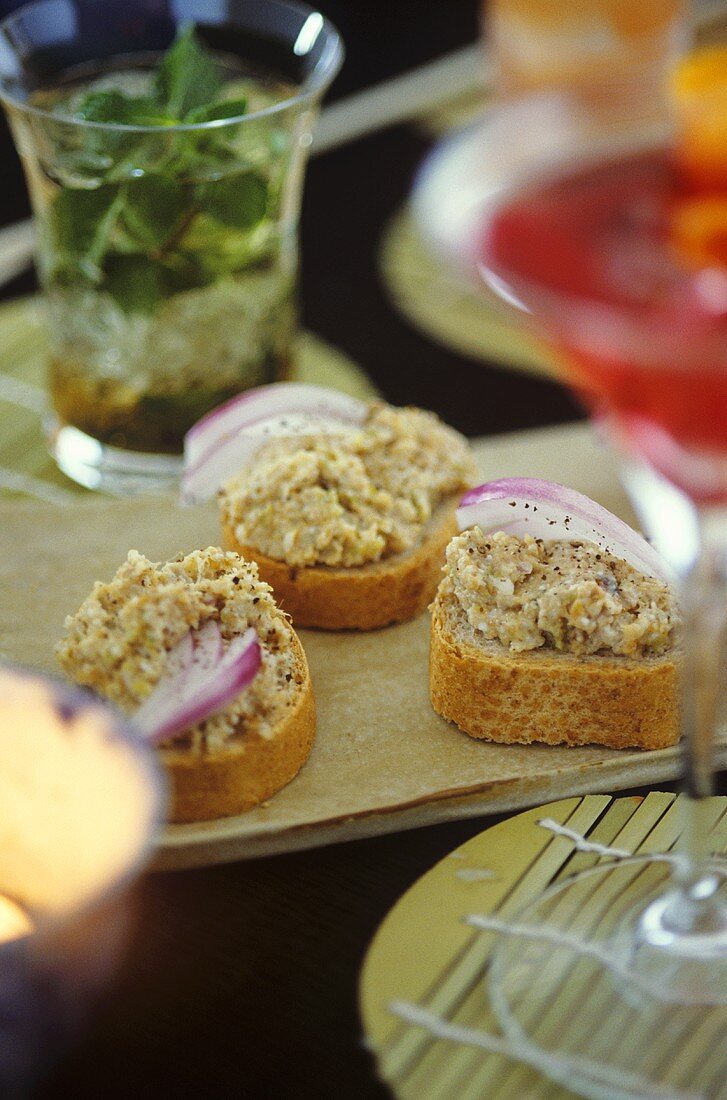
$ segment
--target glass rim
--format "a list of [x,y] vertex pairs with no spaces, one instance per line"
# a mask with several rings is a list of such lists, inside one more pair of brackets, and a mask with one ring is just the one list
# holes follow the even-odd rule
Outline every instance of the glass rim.
[[[72,115],[59,114],[45,108],[35,106],[8,93],[0,77],[0,103],[32,117],[40,118],[56,124],[72,126],[94,131],[128,133],[164,134],[209,131],[271,117],[293,107],[301,105],[323,94],[340,70],[344,57],[343,39],[335,25],[318,10],[298,0],[267,0],[271,7],[293,9],[306,16],[306,21],[316,16],[320,19],[319,33],[324,30],[331,37],[322,55],[309,75],[294,94],[264,108],[232,117],[193,123],[175,122],[168,124],[137,124],[106,122],[78,118]],[[0,35],[5,34],[9,26],[31,9],[41,6],[47,0],[31,0],[0,21]],[[132,56],[120,54],[116,57]]]
[[[584,291],[554,289],[532,277],[508,269],[503,265],[492,266],[471,251],[470,231],[474,225],[485,232],[494,209],[508,191],[527,187],[534,181],[557,178],[565,158],[576,152],[571,171],[606,164],[622,155],[635,156],[668,148],[673,140],[673,120],[667,118],[657,123],[637,123],[595,136],[588,145],[559,144],[559,135],[544,156],[522,165],[505,178],[490,175],[497,126],[509,125],[511,132],[532,107],[562,104],[577,122],[580,117],[578,104],[566,96],[554,96],[550,93],[529,93],[493,107],[484,117],[440,142],[426,157],[415,180],[412,201],[414,217],[428,242],[470,283],[474,278],[481,294],[487,294],[505,310],[509,309],[551,336],[557,323],[562,336],[563,321],[580,326],[580,332],[597,324],[617,335],[621,346],[628,343],[636,366],[650,366],[657,357],[661,363],[665,345],[671,347],[670,370],[689,369],[694,360],[702,361],[704,348],[719,340],[721,351],[727,346],[726,338],[713,329],[698,341],[685,338],[680,342],[678,358],[673,352],[674,330],[658,327],[664,313],[639,310],[638,302],[612,302]],[[471,179],[466,179],[468,205],[460,223],[447,223],[447,208],[460,198],[446,188],[454,168],[465,172],[474,165]],[[725,368],[720,362],[709,373],[722,373]],[[693,284],[695,276],[685,275]]]

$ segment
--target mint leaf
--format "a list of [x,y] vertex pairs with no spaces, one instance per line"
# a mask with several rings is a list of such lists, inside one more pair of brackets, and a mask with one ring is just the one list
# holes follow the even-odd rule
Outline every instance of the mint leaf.
[[[264,227],[269,228],[269,223],[259,223],[254,232],[249,229],[235,229],[204,213],[198,213],[181,239],[178,252],[194,262],[201,275],[200,285],[213,282],[228,275],[268,266],[275,245],[272,235],[263,231]],[[172,253],[164,255],[165,265],[171,260]]]
[[160,111],[159,107],[152,99],[143,97],[129,97],[118,89],[89,92],[72,113],[76,119],[93,122],[143,126],[156,125],[171,125],[176,121]]
[[105,123],[110,122],[122,122],[126,106],[126,98],[120,91],[110,90],[106,91],[90,92],[73,111],[73,116],[81,120]]
[[172,237],[187,213],[191,198],[189,189],[174,178],[158,175],[148,174],[137,179],[128,181],[123,188],[124,202],[122,216],[124,229],[136,240],[141,248],[160,249]]
[[268,191],[266,182],[257,172],[249,171],[227,176],[209,183],[198,189],[199,193],[199,204],[203,211],[225,225],[239,229],[251,229],[261,221],[265,215],[267,207]]
[[179,32],[175,41],[162,58],[155,76],[155,92],[157,100],[175,118],[182,119],[192,110],[215,102],[223,85],[223,79],[218,65],[214,58],[201,44],[191,23]]
[[66,267],[70,264],[81,265],[91,274],[91,269],[98,267],[108,246],[108,240],[122,203],[117,187],[103,185],[94,189],[84,189],[62,188],[55,196],[50,208],[49,223],[60,267]]
[[60,153],[64,170],[89,179],[102,178],[109,182],[119,181],[133,173],[140,155],[146,149],[153,148],[153,139],[143,133],[108,128],[108,124],[129,126],[164,127],[173,125],[178,121],[164,112],[151,97],[129,96],[118,88],[88,91],[81,99],[76,94],[54,108],[62,115],[69,115],[80,121],[100,124],[85,129],[79,128],[69,134],[69,147]]
[[[83,175],[89,176],[99,175],[110,181],[130,174],[146,140],[145,134],[130,131],[108,129],[104,126],[94,126],[80,132],[83,139],[83,147],[70,155],[70,167]],[[149,98],[129,97],[117,89],[89,92],[73,109],[73,116],[82,121],[104,124],[121,124],[131,126],[168,126],[175,121],[162,113],[159,107]]]
[[223,102],[194,108],[185,117],[185,122],[196,124],[219,120],[224,120],[246,115],[247,107],[247,98],[239,98]]
[[113,254],[108,256],[104,268],[104,289],[113,297],[125,313],[151,313],[158,302],[164,297],[165,289],[163,278],[157,266],[143,255],[125,255]]

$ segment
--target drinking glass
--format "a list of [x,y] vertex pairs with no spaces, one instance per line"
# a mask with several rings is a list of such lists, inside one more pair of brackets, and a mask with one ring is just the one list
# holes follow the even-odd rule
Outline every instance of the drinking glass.
[[425,166],[414,196],[419,222],[442,250],[549,340],[561,355],[565,376],[622,452],[625,482],[646,529],[671,566],[679,588],[682,617],[684,797],[680,852],[626,858],[623,852],[603,853],[598,865],[555,886],[524,910],[496,950],[489,980],[493,1003],[511,1041],[538,1045],[554,1058],[555,1073],[584,1095],[603,1098],[647,1096],[723,1096],[727,1074],[727,862],[709,855],[710,831],[717,823],[712,802],[713,757],[727,602],[727,274],[717,267],[681,267],[665,254],[661,220],[675,185],[673,119],[620,118],[617,125],[603,125],[574,98],[551,91],[501,103],[479,125],[445,143]]
[[[180,470],[183,435],[202,415],[240,391],[288,376],[296,330],[297,230],[305,162],[319,100],[342,63],[342,43],[334,27],[318,12],[292,0],[235,0],[213,5],[200,0],[136,0],[130,5],[119,0],[37,0],[0,24],[0,94],[24,168],[37,225],[37,265],[48,314],[52,414],[47,423],[48,446],[66,474],[87,487],[122,493],[172,487]],[[226,81],[219,95],[227,107],[206,118],[204,108],[125,123],[69,114],[68,95],[92,90],[108,97],[119,86],[130,96],[143,96],[150,73],[179,31],[192,24],[204,45],[214,52]],[[197,96],[200,79],[191,58],[187,89]],[[182,63],[166,82],[186,80]]]

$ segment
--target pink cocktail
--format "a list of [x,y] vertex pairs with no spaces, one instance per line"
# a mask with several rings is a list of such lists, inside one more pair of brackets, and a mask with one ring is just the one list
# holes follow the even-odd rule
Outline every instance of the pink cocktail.
[[538,317],[562,352],[570,380],[593,409],[611,415],[626,444],[649,460],[657,470],[700,502],[714,502],[727,499],[727,272],[716,267],[698,267],[680,254],[672,226],[673,214],[685,190],[671,150],[667,147],[603,161],[531,183],[503,197],[483,227],[480,252],[484,272],[494,274],[522,304]]

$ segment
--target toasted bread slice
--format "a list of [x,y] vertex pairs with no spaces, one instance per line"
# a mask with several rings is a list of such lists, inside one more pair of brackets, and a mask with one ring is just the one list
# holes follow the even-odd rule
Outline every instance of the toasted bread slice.
[[170,778],[172,798],[169,820],[174,823],[203,821],[237,814],[252,808],[276,793],[294,778],[309,756],[315,736],[316,717],[314,697],[305,654],[298,638],[294,635],[292,643],[300,676],[291,680],[291,698],[271,737],[266,737],[240,729],[225,750],[209,754],[172,745],[159,747],[159,754]]
[[446,546],[457,530],[455,513],[460,493],[447,498],[435,511],[417,543],[409,550],[381,561],[354,567],[334,567],[323,565],[304,567],[294,567],[260,553],[254,547],[238,545],[231,526],[223,524],[223,545],[258,564],[260,577],[272,586],[277,603],[291,616],[295,626],[334,630],[347,629],[369,630],[412,619],[423,612],[434,597],[440,579]]
[[616,656],[579,656],[542,649],[515,654],[498,642],[479,640],[455,596],[437,596],[432,609],[430,664],[430,692],[433,709],[472,737],[505,743],[597,744],[614,748],[661,749],[675,744],[679,740],[678,655],[673,651],[664,656],[632,658]]

